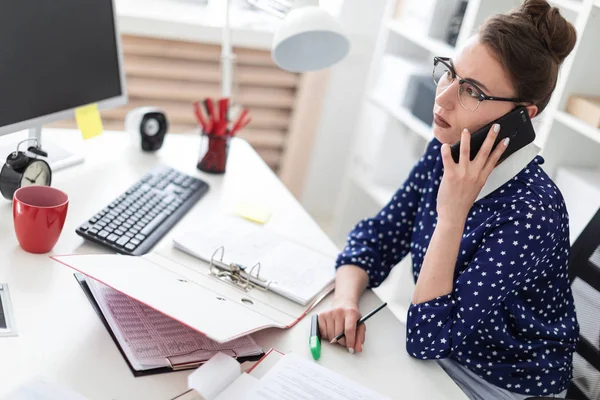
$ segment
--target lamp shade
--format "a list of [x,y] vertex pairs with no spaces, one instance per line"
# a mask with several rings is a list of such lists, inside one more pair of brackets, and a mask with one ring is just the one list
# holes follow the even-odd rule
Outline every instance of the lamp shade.
[[350,42],[343,32],[342,26],[331,14],[317,6],[310,5],[292,9],[285,18],[282,24],[275,34],[272,51],[273,61],[282,69],[294,72],[314,71],[329,67],[341,60],[348,54],[350,47]]

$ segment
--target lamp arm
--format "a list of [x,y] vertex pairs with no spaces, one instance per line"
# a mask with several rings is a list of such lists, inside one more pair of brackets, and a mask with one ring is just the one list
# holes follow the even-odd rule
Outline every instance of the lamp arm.
[[231,0],[226,0],[225,21],[225,25],[222,34],[221,65],[221,80],[222,98],[231,98],[233,82],[233,62],[235,58],[232,48],[230,18],[230,12]]

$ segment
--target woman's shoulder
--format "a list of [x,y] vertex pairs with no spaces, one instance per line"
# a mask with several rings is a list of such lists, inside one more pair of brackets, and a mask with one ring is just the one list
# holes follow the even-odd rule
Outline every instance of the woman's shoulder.
[[538,156],[524,168],[515,176],[504,184],[490,196],[490,200],[491,204],[499,204],[503,208],[507,205],[513,206],[518,205],[524,207],[533,207],[540,212],[549,213],[564,213],[566,209],[564,199],[558,187],[542,168],[541,166],[544,162],[542,157]]
[[564,212],[566,209],[565,201],[560,190],[556,184],[545,171],[542,167],[544,160],[541,156],[537,156],[514,178],[515,184],[520,185],[522,190],[519,194],[519,200],[522,197],[530,202],[541,206],[547,208],[551,211],[560,212]]

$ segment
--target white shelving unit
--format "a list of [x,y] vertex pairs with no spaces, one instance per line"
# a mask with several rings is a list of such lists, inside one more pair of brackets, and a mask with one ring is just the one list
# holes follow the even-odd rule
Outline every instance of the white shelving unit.
[[393,20],[388,23],[388,29],[392,31],[406,39],[412,41],[416,44],[432,53],[443,55],[446,54],[451,54],[454,52],[454,48],[441,40],[419,35],[415,35],[411,30],[403,28],[401,22]]
[[390,106],[390,105],[374,96],[368,98],[372,103],[387,112],[393,117],[424,139],[424,140],[429,141],[433,138],[432,127],[428,125],[412,114],[409,110],[404,107],[399,106],[395,107]]
[[397,189],[396,187],[387,186],[375,183],[371,181],[367,178],[363,176],[359,175],[355,175],[353,178],[356,184],[362,188],[377,204],[381,204],[381,207],[388,203],[392,196],[393,196]]
[[557,121],[595,142],[600,144],[600,129],[596,128],[592,126],[572,115],[571,115],[564,111],[557,111],[555,119]]
[[[405,62],[421,65],[431,65],[433,55],[451,56],[457,51],[443,40],[417,32],[402,21],[394,19],[396,0],[388,0],[386,16],[382,23],[370,70],[366,93],[363,99],[363,110],[375,106],[394,123],[373,124],[368,121],[358,124],[353,137],[355,143],[351,161],[347,167],[332,224],[332,235],[338,243],[343,243],[348,232],[359,219],[375,215],[388,201],[407,176],[412,163],[404,163],[402,167],[386,172],[385,184],[379,183],[377,175],[383,169],[376,167],[388,165],[393,157],[417,159],[413,152],[405,150],[402,142],[410,140],[410,146],[423,149],[432,136],[431,127],[412,114],[408,108],[402,106],[404,93],[398,93],[396,101],[389,101],[389,92],[384,98],[377,94],[375,88],[393,86],[396,80],[402,78],[403,70],[398,70],[396,76],[382,73],[382,58],[390,56],[400,57]],[[578,36],[578,42],[573,52],[564,62],[552,100],[537,123],[537,142],[542,148],[542,155],[546,160],[544,167],[553,178],[558,167],[571,167],[600,168],[600,130],[565,112],[569,96],[576,94],[600,96],[600,77],[597,72],[600,62],[597,41],[600,36],[600,0],[549,0],[575,26]],[[471,37],[483,21],[492,14],[505,12],[521,4],[522,0],[469,0],[457,41],[457,48]],[[365,154],[365,143],[380,152]],[[376,126],[386,131],[382,134],[366,128]],[[374,118],[372,113],[365,112],[362,118]],[[393,145],[399,149],[396,155],[390,149]],[[421,0],[424,7],[428,1],[446,1],[442,0]],[[439,18],[451,18],[450,13]]]
[[583,1],[579,0],[552,0],[548,1],[554,6],[557,7],[562,10],[567,10],[575,12],[579,12],[583,4]]

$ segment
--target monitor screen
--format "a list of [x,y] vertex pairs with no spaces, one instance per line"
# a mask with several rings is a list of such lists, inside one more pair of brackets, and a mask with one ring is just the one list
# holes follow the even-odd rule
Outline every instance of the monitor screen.
[[118,48],[116,38],[112,0],[7,0],[2,2],[2,9],[0,13],[0,127],[9,125],[122,95]]

